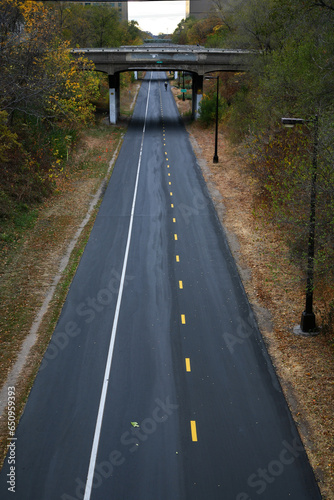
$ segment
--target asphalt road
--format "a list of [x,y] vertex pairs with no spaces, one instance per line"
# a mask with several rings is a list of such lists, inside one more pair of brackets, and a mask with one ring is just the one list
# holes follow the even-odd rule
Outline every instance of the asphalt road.
[[[255,321],[222,229],[170,91],[164,90],[164,73],[151,73],[143,82],[131,122],[89,240],[69,292],[59,321],[34,384],[0,477],[0,498],[22,500],[166,500],[315,500],[321,498],[314,476]],[[8,490],[11,478],[16,494]]]

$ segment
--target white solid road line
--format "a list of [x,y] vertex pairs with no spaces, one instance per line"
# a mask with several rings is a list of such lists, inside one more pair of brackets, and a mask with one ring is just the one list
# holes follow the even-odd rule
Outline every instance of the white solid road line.
[[119,292],[116,307],[112,330],[106,366],[101,394],[99,407],[94,436],[89,465],[84,496],[84,500],[90,500],[93,482],[94,473],[102,425],[105,404],[107,393],[108,385],[116,335],[120,309],[121,304],[128,258],[131,240],[134,215],[137,193],[140,169],[143,149],[144,137],[146,129],[146,123],[148,108],[150,92],[152,73],[149,83],[146,107],[139,158],[134,192],[130,220],[126,248],[124,258]]

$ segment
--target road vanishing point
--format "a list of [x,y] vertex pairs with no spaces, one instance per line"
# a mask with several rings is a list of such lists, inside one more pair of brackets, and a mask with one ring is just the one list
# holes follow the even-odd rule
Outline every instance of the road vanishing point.
[[148,72],[141,86],[132,118],[88,242],[70,288],[59,320],[39,370],[15,435],[8,442],[9,450],[0,477],[0,496],[2,500],[286,500],[319,500],[321,496],[312,470],[242,285],[224,233],[170,91],[164,88],[165,72]]

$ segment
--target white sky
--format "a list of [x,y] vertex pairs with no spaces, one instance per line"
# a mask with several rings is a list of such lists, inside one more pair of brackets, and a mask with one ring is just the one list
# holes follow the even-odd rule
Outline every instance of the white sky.
[[139,23],[139,27],[144,31],[148,31],[155,35],[161,33],[172,34],[180,21],[186,17],[186,0],[174,0],[172,1],[128,1],[128,21],[135,20]]

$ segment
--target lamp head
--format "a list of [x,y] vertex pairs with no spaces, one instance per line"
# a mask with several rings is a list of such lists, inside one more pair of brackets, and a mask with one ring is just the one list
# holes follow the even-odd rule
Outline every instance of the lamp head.
[[305,120],[300,118],[281,118],[281,122],[285,127],[290,128],[291,128],[298,124],[302,124],[305,123]]

